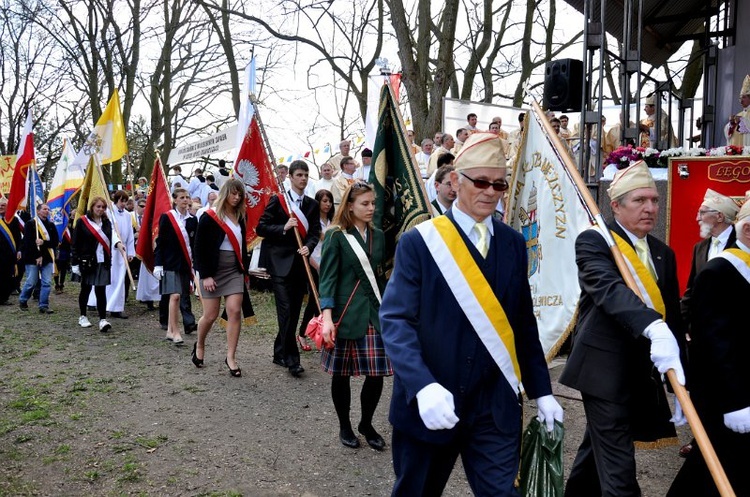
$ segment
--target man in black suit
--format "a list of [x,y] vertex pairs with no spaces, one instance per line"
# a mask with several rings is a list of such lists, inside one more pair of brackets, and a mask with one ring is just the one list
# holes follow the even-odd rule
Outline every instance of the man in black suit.
[[22,233],[18,219],[14,216],[8,224],[4,219],[7,209],[8,200],[4,197],[0,197],[0,305],[10,305],[9,298],[12,292],[17,286],[15,279],[17,272],[17,262],[21,260],[22,250]]
[[694,283],[697,275],[703,268],[709,260],[715,257],[723,250],[734,245],[736,238],[736,233],[733,225],[740,207],[730,198],[708,188],[697,213],[696,220],[699,224],[702,240],[694,246],[691,269],[686,289],[681,302],[682,315],[685,322],[689,322],[689,315]]
[[662,242],[650,235],[658,215],[658,191],[647,166],[641,161],[618,172],[608,191],[614,216],[609,228],[636,278],[647,289],[643,293],[648,305],[626,286],[603,235],[597,228],[584,231],[576,240],[576,254],[581,290],[578,316],[571,353],[560,379],[560,383],[581,391],[587,422],[586,430],[567,483],[565,495],[570,497],[607,496],[630,497],[641,496],[636,477],[634,442],[651,442],[675,436],[666,395],[659,373],[674,369],[680,382],[685,383],[678,340],[685,335],[679,309],[679,293],[674,252]]
[[[750,202],[746,201],[737,217],[735,244],[709,261],[696,277],[690,313],[691,323],[690,390],[693,403],[736,495],[750,495],[750,479],[746,475],[750,463],[750,371],[747,367],[747,352],[750,347],[747,306],[750,301]],[[688,456],[669,490],[668,497],[678,497],[692,495],[707,497],[720,496],[697,446]]]
[[[694,246],[691,269],[686,289],[681,301],[681,310],[684,323],[690,323],[690,309],[692,302],[693,289],[696,276],[705,266],[707,262],[717,256],[726,248],[733,246],[737,237],[733,225],[740,207],[730,198],[708,188],[696,216],[700,229],[700,234],[703,239]],[[679,455],[685,458],[695,446],[695,439],[680,448]]]
[[[264,237],[262,254],[271,277],[275,298],[279,330],[274,344],[273,363],[287,367],[293,376],[299,377],[304,370],[300,363],[300,356],[296,341],[296,329],[300,314],[303,297],[307,291],[307,278],[303,258],[309,257],[319,240],[320,231],[319,210],[318,202],[303,194],[308,182],[309,168],[304,161],[298,160],[291,163],[289,170],[291,189],[284,194],[284,206],[277,195],[271,198],[259,221],[256,232],[259,236]],[[295,228],[300,232],[302,244],[301,248],[294,233]]]

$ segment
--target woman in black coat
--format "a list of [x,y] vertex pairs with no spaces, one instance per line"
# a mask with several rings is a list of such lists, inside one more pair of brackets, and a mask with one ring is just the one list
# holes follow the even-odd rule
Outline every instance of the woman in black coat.
[[111,330],[111,325],[106,319],[106,286],[110,284],[111,254],[118,247],[119,241],[106,214],[107,202],[103,197],[94,197],[91,202],[88,212],[76,222],[72,245],[72,263],[71,272],[81,277],[81,287],[79,295],[79,325],[85,328],[92,327],[87,317],[87,302],[93,286],[96,298],[97,310],[99,316],[99,331],[104,332]]
[[199,221],[195,245],[195,266],[199,273],[203,306],[203,314],[198,323],[198,337],[192,353],[192,361],[196,367],[202,367],[205,353],[205,338],[219,315],[221,297],[225,298],[227,319],[226,329],[227,335],[227,355],[225,361],[232,377],[241,377],[241,370],[237,364],[235,356],[241,327],[241,317],[246,275],[249,261],[246,243],[246,226],[245,215],[246,205],[244,185],[238,179],[227,180],[220,190],[219,197],[213,207],[205,212]]

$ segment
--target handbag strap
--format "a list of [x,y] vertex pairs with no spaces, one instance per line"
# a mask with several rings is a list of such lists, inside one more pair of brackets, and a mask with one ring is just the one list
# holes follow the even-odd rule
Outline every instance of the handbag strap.
[[346,304],[338,321],[335,326],[338,327],[343,319],[343,318],[356,291],[359,285],[361,280],[358,280]]

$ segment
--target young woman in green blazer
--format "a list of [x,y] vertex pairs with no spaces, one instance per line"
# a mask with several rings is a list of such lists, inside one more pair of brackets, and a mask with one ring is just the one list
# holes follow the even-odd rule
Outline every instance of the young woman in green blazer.
[[323,337],[327,347],[320,353],[323,370],[332,375],[332,397],[340,425],[340,441],[347,447],[356,448],[361,444],[353,431],[349,416],[351,399],[350,376],[365,375],[361,395],[362,414],[358,429],[372,448],[382,451],[386,443],[372,425],[373,416],[381,396],[384,376],[392,375],[393,371],[382,342],[378,315],[380,299],[385,283],[382,265],[385,254],[383,232],[373,227],[371,223],[375,208],[375,192],[367,183],[353,183],[344,193],[342,203],[336,212],[332,226],[325,235],[320,266],[320,299],[323,316]]

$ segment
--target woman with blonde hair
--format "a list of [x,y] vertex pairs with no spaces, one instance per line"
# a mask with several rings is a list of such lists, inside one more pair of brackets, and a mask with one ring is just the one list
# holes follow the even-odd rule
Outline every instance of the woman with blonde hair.
[[237,365],[236,352],[240,333],[245,287],[245,277],[250,263],[246,243],[246,193],[243,183],[236,179],[230,179],[222,186],[215,204],[201,216],[196,237],[195,266],[199,273],[203,306],[203,314],[198,323],[198,337],[193,349],[191,359],[194,365],[199,368],[203,367],[205,354],[205,341],[208,333],[219,315],[221,296],[225,299],[227,343],[227,353],[225,362],[232,377],[241,377],[241,368]]
[[375,193],[371,185],[364,183],[354,183],[345,190],[331,227],[325,233],[320,266],[320,299],[323,316],[323,339],[329,349],[324,349],[321,354],[322,368],[332,376],[331,392],[340,427],[339,437],[342,444],[351,448],[359,447],[360,443],[353,431],[349,417],[351,400],[350,377],[364,375],[365,379],[360,396],[362,412],[358,430],[374,450],[383,451],[385,442],[372,425],[373,416],[381,396],[384,376],[392,376],[393,370],[385,352],[380,332],[379,310],[381,294],[385,286],[383,267],[385,245],[383,232],[372,225],[372,219],[375,209]]

